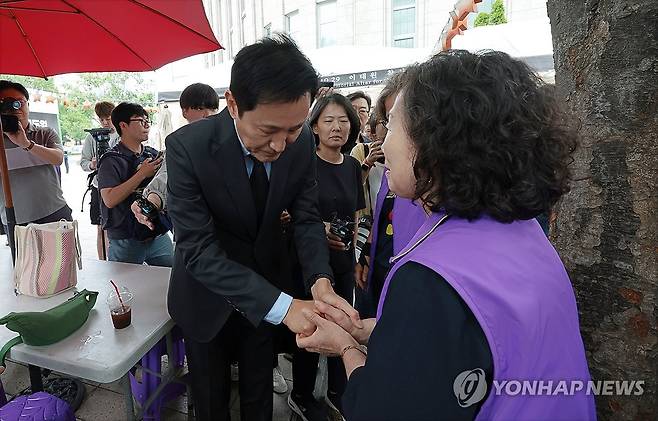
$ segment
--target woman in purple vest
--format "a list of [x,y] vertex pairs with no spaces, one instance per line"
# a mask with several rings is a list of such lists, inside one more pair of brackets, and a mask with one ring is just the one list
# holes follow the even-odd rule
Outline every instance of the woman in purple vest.
[[429,217],[401,252],[397,253],[383,289],[376,319],[365,320],[363,329],[345,332],[342,316],[321,303],[316,304],[327,320],[309,311],[306,316],[318,326],[311,337],[297,337],[299,347],[342,357],[349,380],[342,403],[347,420],[595,420],[594,398],[586,392],[590,377],[580,334],[575,297],[565,268],[534,217],[552,206],[569,188],[568,164],[576,144],[576,134],[568,127],[556,101],[541,88],[542,83],[525,64],[497,51],[478,54],[455,50],[437,54],[430,61],[406,69],[403,87],[390,114],[389,129],[384,146],[389,186],[398,196],[413,199],[423,206]]

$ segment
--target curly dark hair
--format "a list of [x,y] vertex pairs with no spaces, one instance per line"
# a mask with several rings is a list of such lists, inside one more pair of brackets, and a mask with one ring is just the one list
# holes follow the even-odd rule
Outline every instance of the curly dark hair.
[[402,90],[404,105],[402,115],[406,131],[415,146],[416,154],[413,168],[416,178],[415,199],[421,198],[432,211],[444,210],[451,214],[471,220],[486,214],[501,222],[530,219],[548,210],[569,190],[572,156],[577,144],[577,134],[562,111],[551,90],[522,62],[500,52],[487,51],[474,54],[464,50],[451,50],[439,53],[426,62],[412,66],[405,71]]

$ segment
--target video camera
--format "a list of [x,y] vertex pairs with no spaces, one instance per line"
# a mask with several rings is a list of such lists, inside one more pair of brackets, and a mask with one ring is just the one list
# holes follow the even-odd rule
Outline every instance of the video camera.
[[86,129],[83,131],[90,133],[95,141],[95,149],[92,154],[99,159],[104,154],[110,149],[110,144],[109,146],[111,129],[107,128],[95,128],[93,129]]
[[19,129],[19,121],[17,116],[13,115],[13,113],[21,108],[22,104],[18,99],[8,97],[6,98],[0,99],[0,115],[2,126],[4,131],[11,133],[17,132]]

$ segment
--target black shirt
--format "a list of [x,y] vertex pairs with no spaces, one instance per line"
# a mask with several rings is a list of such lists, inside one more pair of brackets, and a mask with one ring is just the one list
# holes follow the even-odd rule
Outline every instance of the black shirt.
[[408,262],[397,271],[391,281],[381,317],[370,338],[366,365],[353,371],[343,397],[344,415],[348,421],[473,420],[487,396],[479,402],[463,409],[459,404],[453,389],[453,384],[457,376],[464,371],[479,368],[484,370],[488,392],[492,388],[493,362],[489,346],[483,331],[472,312],[452,287],[436,272],[415,262]]
[[[124,183],[135,174],[140,164],[148,158],[154,159],[158,151],[151,147],[144,146],[141,153],[137,154],[128,149],[123,143],[121,141],[100,158],[98,173],[98,186],[99,192],[105,188],[112,188]],[[131,204],[136,199],[134,194],[113,208],[107,208],[101,199],[101,211],[103,227],[107,231],[109,239],[130,239],[135,237],[135,229],[138,224],[130,208]],[[140,184],[139,188],[144,188],[152,178],[147,178]]]
[[[343,162],[339,164],[329,163],[318,156],[317,163],[317,173],[319,192],[319,208],[323,221],[331,222],[335,216],[343,220],[353,222],[356,211],[366,208],[362,184],[361,168],[359,162],[349,155],[343,155]],[[353,271],[355,262],[353,243],[351,249],[344,252],[330,250],[330,264],[335,274],[339,274]]]

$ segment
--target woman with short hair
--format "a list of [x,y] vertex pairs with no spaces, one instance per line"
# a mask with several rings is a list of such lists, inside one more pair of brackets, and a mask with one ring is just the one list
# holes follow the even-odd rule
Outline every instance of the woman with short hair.
[[427,219],[404,249],[395,255],[380,300],[376,319],[365,320],[363,329],[343,330],[345,316],[320,303],[315,304],[324,317],[307,311],[307,318],[318,326],[313,336],[296,338],[300,347],[342,357],[349,380],[343,403],[346,420],[591,420],[596,418],[593,397],[584,390],[534,396],[499,387],[506,381],[578,381],[586,385],[590,378],[578,321],[578,312],[572,286],[561,260],[534,218],[553,205],[569,189],[570,175],[568,165],[576,145],[576,134],[567,125],[555,99],[541,89],[542,81],[523,63],[497,51],[478,54],[454,50],[437,54],[431,60],[406,69],[402,88],[391,111],[384,149],[390,190],[403,197],[415,200],[427,212]]

